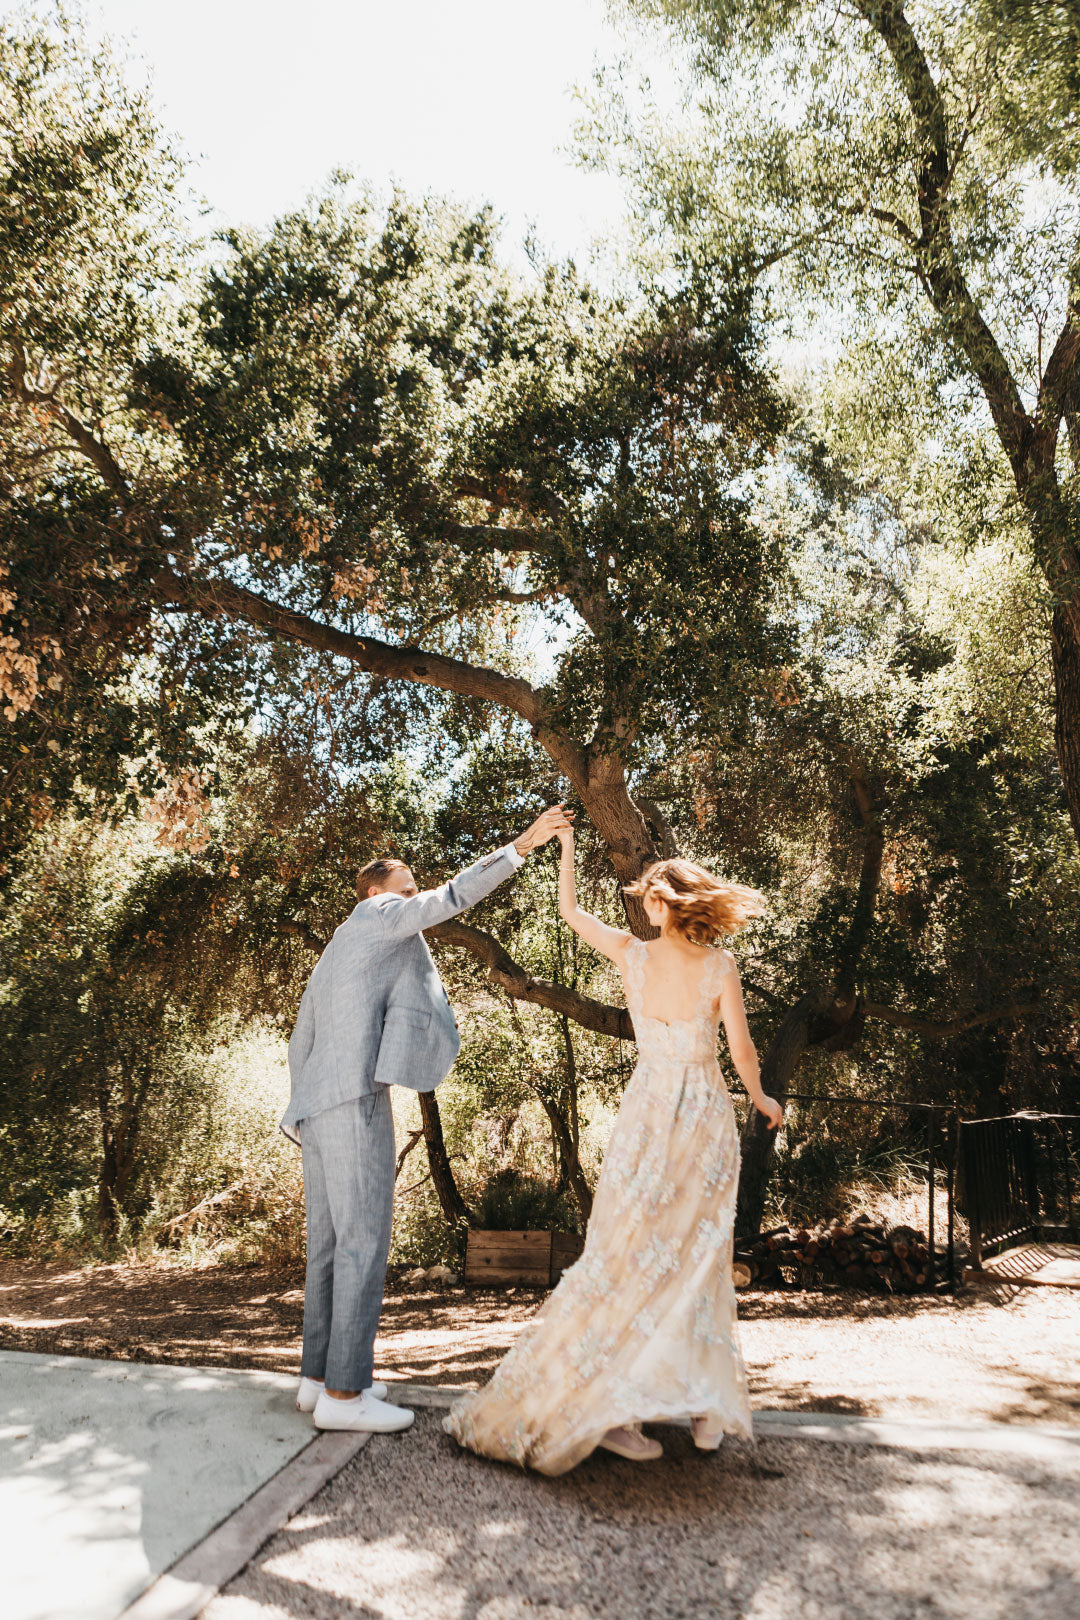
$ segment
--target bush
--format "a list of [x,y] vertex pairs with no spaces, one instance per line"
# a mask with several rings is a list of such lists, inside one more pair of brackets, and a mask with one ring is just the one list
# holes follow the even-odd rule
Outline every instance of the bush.
[[458,1226],[447,1221],[431,1186],[427,1184],[395,1200],[394,1221],[390,1253],[390,1265],[403,1268],[426,1267],[441,1263],[460,1268],[464,1262],[466,1231],[464,1224]]
[[486,1182],[474,1204],[477,1225],[497,1230],[540,1230],[551,1229],[576,1230],[577,1212],[569,1197],[538,1176],[509,1166],[494,1173]]

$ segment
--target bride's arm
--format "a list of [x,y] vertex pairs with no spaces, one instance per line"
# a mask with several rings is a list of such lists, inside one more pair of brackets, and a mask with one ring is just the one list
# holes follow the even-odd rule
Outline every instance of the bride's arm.
[[760,1067],[755,1045],[749,1030],[738,970],[732,961],[730,970],[723,975],[720,1006],[731,1060],[754,1106],[768,1119],[770,1128],[777,1128],[782,1120],[783,1112],[781,1104],[763,1092],[760,1082]]
[[559,877],[559,910],[562,917],[586,942],[615,962],[619,962],[626,947],[633,937],[628,931],[613,928],[591,914],[579,908],[577,900],[574,858],[574,840],[572,826],[558,831],[561,846]]

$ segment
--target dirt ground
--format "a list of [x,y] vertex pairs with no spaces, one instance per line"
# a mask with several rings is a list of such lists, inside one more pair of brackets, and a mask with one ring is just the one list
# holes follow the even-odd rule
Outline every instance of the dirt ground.
[[[826,1292],[800,1293],[747,1292],[738,1296],[742,1339],[755,1405],[875,1416],[1080,1423],[1077,1345],[1080,1325],[1080,1293],[1065,1288],[1006,1287],[949,1296],[890,1298]],[[237,1366],[298,1371],[303,1307],[302,1274],[249,1269],[104,1266],[75,1270],[8,1261],[0,1263],[0,1348],[195,1365]],[[387,1295],[376,1352],[376,1372],[384,1378],[443,1385],[482,1383],[545,1296],[527,1289],[410,1291],[397,1285]]]

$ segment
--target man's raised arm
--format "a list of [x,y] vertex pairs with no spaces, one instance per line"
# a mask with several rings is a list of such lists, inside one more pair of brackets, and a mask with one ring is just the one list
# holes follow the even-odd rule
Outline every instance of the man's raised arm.
[[373,896],[370,902],[377,910],[389,941],[399,939],[425,930],[460,913],[477,903],[518,869],[529,851],[547,843],[570,818],[560,803],[546,811],[516,839],[470,866],[439,887],[408,896],[387,892]]

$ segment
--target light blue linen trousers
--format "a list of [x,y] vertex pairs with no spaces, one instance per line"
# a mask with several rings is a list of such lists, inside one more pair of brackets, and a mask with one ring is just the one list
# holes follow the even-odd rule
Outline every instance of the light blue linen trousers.
[[374,1341],[383,1299],[392,1222],[395,1175],[395,1135],[389,1087],[380,1087],[374,1094],[359,1097],[304,1119],[300,1124],[307,1226],[307,1263],[301,1375],[324,1381],[333,1390],[360,1391],[372,1385]]

